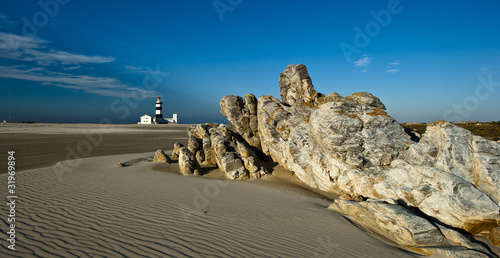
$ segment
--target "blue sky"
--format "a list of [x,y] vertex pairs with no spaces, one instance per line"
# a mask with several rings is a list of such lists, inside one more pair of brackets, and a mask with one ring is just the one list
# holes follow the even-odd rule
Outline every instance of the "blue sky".
[[337,92],[344,96],[361,91],[369,92],[380,98],[387,108],[388,113],[401,122],[431,122],[437,120],[463,120],[500,121],[500,2],[495,0],[469,1],[394,0],[374,1],[330,1],[216,0],[136,1],[19,0],[0,2],[0,119],[8,120],[8,95],[11,88],[12,120],[44,122],[99,122],[105,119],[114,123],[135,123],[143,113],[154,115],[154,101],[158,95],[163,99],[165,117],[177,112],[181,123],[226,122],[220,113],[219,99],[226,94],[242,95],[246,94],[279,96],[278,75],[290,64],[302,63],[307,66],[315,88],[322,93]]

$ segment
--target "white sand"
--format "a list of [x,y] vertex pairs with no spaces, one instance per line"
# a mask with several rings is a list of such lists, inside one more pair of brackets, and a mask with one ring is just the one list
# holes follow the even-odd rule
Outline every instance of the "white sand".
[[[96,157],[73,161],[65,161],[53,167],[30,170],[17,174],[16,187],[18,196],[16,208],[16,251],[7,250],[7,241],[3,237],[0,252],[1,257],[61,256],[66,257],[115,257],[119,256],[136,257],[140,256],[157,257],[169,256],[222,257],[396,257],[416,256],[389,245],[352,225],[339,214],[327,209],[329,201],[302,194],[285,188],[273,189],[266,184],[217,180],[151,171],[153,163],[140,161],[128,167],[115,167],[116,163],[147,158],[151,153]],[[60,168],[69,162],[81,162],[73,171],[56,173],[54,169]],[[1,205],[2,232],[7,231],[7,205]],[[3,173],[0,177],[0,189],[6,189],[7,175]]]

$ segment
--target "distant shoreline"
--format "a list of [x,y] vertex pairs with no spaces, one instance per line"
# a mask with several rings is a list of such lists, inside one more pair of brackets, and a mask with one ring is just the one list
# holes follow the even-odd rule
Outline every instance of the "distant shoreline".
[[[135,123],[98,123],[78,122],[46,122],[26,121],[9,121],[3,120],[2,124],[70,124],[77,125],[81,124],[96,125],[108,124],[113,125],[136,125],[149,126],[146,124],[147,125]],[[170,123],[166,124],[153,124],[156,125],[160,126],[171,125],[194,125],[192,124],[173,123]]]

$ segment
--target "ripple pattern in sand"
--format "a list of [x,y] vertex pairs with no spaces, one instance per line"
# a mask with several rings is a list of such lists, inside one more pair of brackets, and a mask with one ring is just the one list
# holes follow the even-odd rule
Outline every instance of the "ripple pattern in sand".
[[[17,173],[18,200],[16,206],[16,251],[7,250],[7,243],[4,239],[0,249],[0,257],[186,257],[311,257],[317,255],[324,257],[338,257],[409,256],[403,252],[384,243],[349,224],[331,211],[324,209],[328,202],[320,199],[258,187],[240,182],[216,183],[220,181],[155,172],[148,169],[150,164],[144,162],[128,167],[114,167],[116,163],[142,157],[136,154],[83,159],[78,167],[58,178],[53,167]],[[3,204],[0,219],[3,233],[7,231],[7,207]],[[6,175],[0,175],[0,187],[6,189]],[[200,205],[199,193],[203,194],[206,202]],[[365,248],[356,248],[361,240]],[[353,229],[357,235],[352,237]]]

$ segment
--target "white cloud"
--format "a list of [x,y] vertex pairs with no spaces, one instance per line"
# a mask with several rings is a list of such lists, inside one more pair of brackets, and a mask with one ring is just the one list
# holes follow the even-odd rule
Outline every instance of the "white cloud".
[[353,63],[356,68],[360,68],[369,66],[371,62],[371,58],[367,55],[364,55],[364,57],[358,60],[353,62]]
[[103,96],[120,97],[132,97],[140,94],[143,97],[154,97],[160,95],[156,92],[124,84],[115,78],[103,77],[97,77],[85,75],[75,75],[64,73],[48,71],[44,68],[40,67],[30,69],[24,66],[16,66],[12,67],[4,66],[0,66],[0,78],[6,78],[33,81],[42,83],[44,85],[50,85],[65,88],[80,90],[84,92]]
[[0,57],[4,58],[13,59],[18,59],[23,55],[22,51],[27,50],[38,48],[45,48],[44,44],[49,42],[35,37],[30,37],[20,36],[15,34],[7,33],[0,32]]
[[81,68],[81,66],[79,65],[75,65],[77,66],[66,66],[62,68],[65,70],[73,70]]
[[151,66],[144,67],[140,67],[133,65],[128,65],[124,67],[129,71],[126,72],[130,73],[150,75],[154,75],[157,77],[165,77],[169,75],[169,73],[160,70],[160,66],[158,64],[154,70]]
[[56,51],[52,50],[49,52],[45,52],[35,51],[31,52],[38,58],[38,62],[44,61],[50,63],[60,62],[62,64],[73,64],[94,63],[107,63],[112,62],[116,59],[112,57],[91,56],[87,56],[78,54],[74,54],[63,51]]
[[385,72],[390,73],[396,73],[400,71],[401,70],[397,69],[398,66],[402,64],[399,62],[391,62],[393,63],[388,63],[387,66],[388,66],[388,70]]
[[0,58],[28,61],[35,61],[39,65],[45,66],[62,64],[63,65],[73,65],[74,68],[81,64],[96,63],[107,63],[112,62],[116,59],[112,57],[93,56],[89,56],[51,49],[46,46],[49,42],[37,37],[30,37],[0,32]]
[[9,20],[7,15],[3,13],[0,13],[0,28],[11,28],[17,26],[18,22],[13,21]]
[[143,70],[143,69],[142,67],[138,67],[134,65],[126,65],[125,68],[129,70],[135,71],[136,70]]
[[[126,68],[128,73],[143,74],[151,74],[151,71],[147,71],[149,70],[146,68],[140,67],[133,65],[126,65],[125,68]],[[153,70],[152,72],[154,72]]]
[[[47,85],[78,90],[88,93],[104,96],[119,97],[131,97],[135,96],[148,97],[154,97],[160,95],[157,92],[126,84],[115,78],[107,77],[98,77],[90,75],[77,75],[69,73],[75,70],[86,64],[95,64],[112,62],[116,59],[112,57],[94,56],[90,56],[53,49],[47,46],[50,42],[46,40],[35,37],[29,37],[8,33],[0,32],[0,58],[23,61],[25,65],[0,66],[0,78],[5,78],[38,82],[43,85]],[[57,66],[66,72],[55,71],[51,71],[51,66]]]

